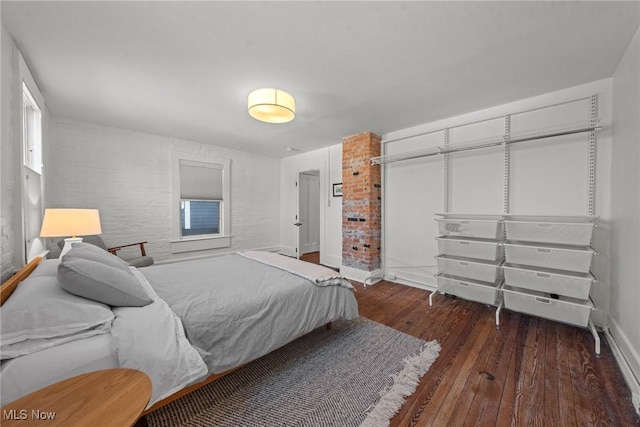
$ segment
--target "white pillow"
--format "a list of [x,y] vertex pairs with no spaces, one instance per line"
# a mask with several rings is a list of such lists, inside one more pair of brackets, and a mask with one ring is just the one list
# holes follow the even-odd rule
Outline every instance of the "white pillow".
[[62,289],[55,276],[38,276],[25,279],[0,309],[0,359],[8,359],[37,351],[70,341],[109,332],[114,316],[110,308],[103,304],[73,295]]
[[125,270],[88,259],[74,257],[70,258],[64,258],[58,267],[58,279],[61,285],[67,292],[112,306],[131,306],[138,307],[150,304],[153,300],[141,285],[137,278],[130,272],[128,266]]

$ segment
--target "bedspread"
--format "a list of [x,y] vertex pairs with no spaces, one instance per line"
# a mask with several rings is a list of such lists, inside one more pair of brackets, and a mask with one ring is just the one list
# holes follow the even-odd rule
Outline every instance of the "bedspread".
[[220,373],[254,360],[329,322],[339,319],[352,319],[358,317],[358,309],[353,290],[340,286],[318,286],[311,281],[283,270],[234,254],[223,256],[176,263],[155,265],[140,270],[157,293],[181,319],[190,343],[211,354],[205,358],[210,373]]

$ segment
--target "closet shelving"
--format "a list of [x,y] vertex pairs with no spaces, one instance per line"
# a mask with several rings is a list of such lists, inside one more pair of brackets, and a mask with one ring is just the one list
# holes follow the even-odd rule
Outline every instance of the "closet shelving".
[[503,244],[505,252],[505,262],[502,267],[504,275],[503,299],[497,311],[496,320],[502,307],[507,309],[553,320],[572,325],[589,329],[594,337],[596,357],[600,357],[600,338],[589,316],[595,306],[589,296],[592,284],[598,282],[590,271],[593,256],[598,253],[590,246],[593,233],[596,217],[558,217],[542,216],[526,217],[514,215],[504,215],[505,239]]
[[[509,145],[522,142],[533,141],[548,138],[581,133],[591,132],[600,130],[599,119],[582,121],[544,128],[533,129],[512,133],[506,133],[502,135],[454,144],[446,144],[442,146],[435,147],[396,154],[385,155],[371,158],[370,160],[372,164],[383,164],[438,155],[443,155],[458,152],[493,147]],[[392,142],[407,138],[400,138],[395,140],[382,141],[383,143]],[[440,129],[442,130],[426,133],[424,135],[443,131],[447,131],[447,129]],[[412,135],[410,138],[416,137],[416,135]]]
[[502,285],[502,276],[500,268],[503,262],[503,249],[500,242],[503,238],[503,226],[501,217],[486,215],[467,215],[443,214],[441,218],[437,218],[439,235],[437,238],[439,254],[436,258],[438,266],[438,273],[436,277],[438,289],[429,295],[429,305],[433,306],[433,297],[438,294],[446,294],[481,303],[495,306],[500,303],[500,289]]
[[598,281],[590,271],[593,256],[598,253],[590,246],[596,217],[590,216],[563,216],[481,215],[437,214],[438,230],[438,272],[436,276],[438,288],[429,295],[429,305],[433,306],[433,297],[438,294],[447,294],[497,307],[495,315],[498,330],[500,325],[500,313],[503,308],[584,328],[588,328],[594,337],[596,357],[600,357],[600,339],[589,314],[596,308],[590,297],[591,286]]

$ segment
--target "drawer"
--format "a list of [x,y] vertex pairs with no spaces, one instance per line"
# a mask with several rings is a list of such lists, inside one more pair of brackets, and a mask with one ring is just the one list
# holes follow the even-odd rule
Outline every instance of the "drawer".
[[498,282],[492,283],[438,274],[436,276],[438,286],[438,290],[442,293],[450,294],[464,299],[478,302],[490,305],[495,305],[497,296]]
[[569,245],[586,246],[590,245],[595,224],[590,222],[578,223],[546,222],[520,221],[511,221],[505,220],[506,239],[512,241],[535,242],[544,242]]
[[540,268],[536,269],[532,269],[522,266],[507,264],[503,264],[505,284],[510,286],[542,292],[544,292],[566,296],[583,300],[588,300],[591,286],[596,280],[590,273],[578,273],[556,270]]
[[541,246],[533,244],[504,243],[505,256],[506,260],[509,264],[515,264],[586,273],[589,273],[592,257],[595,252],[591,247],[574,247],[558,245],[547,245]]
[[451,276],[457,276],[492,283],[498,279],[500,271],[500,263],[497,261],[487,261],[470,258],[457,258],[444,255],[440,255],[436,257],[438,268],[438,272]]
[[551,298],[549,294],[540,292],[516,288],[506,285],[503,288],[504,307],[508,309],[573,325],[582,327],[586,327],[588,324],[590,313],[593,308],[593,303],[589,300],[580,300],[568,297],[561,296],[557,299]]
[[475,258],[485,260],[498,260],[502,258],[502,249],[498,242],[493,240],[449,237],[437,237],[439,253],[456,257]]
[[492,239],[501,239],[503,235],[503,228],[501,220],[458,219],[441,218],[437,219],[439,235],[455,236],[470,237]]

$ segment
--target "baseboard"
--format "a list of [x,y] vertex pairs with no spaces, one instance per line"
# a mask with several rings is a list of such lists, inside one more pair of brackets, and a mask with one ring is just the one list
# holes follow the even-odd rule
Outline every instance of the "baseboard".
[[417,272],[413,272],[402,269],[396,269],[390,268],[385,270],[385,279],[397,283],[399,283],[418,288],[430,290],[434,290],[437,288],[437,284],[433,275]]
[[363,283],[368,279],[375,276],[382,277],[382,270],[379,269],[372,272],[368,271],[361,270],[350,267],[344,266],[340,266],[340,274],[347,278],[347,279],[362,283]]
[[632,394],[632,401],[636,411],[640,416],[640,381],[634,373],[634,365],[636,370],[640,365],[640,357],[630,345],[626,336],[621,330],[615,320],[609,317],[609,328],[604,329],[605,336],[610,346],[615,359]]

